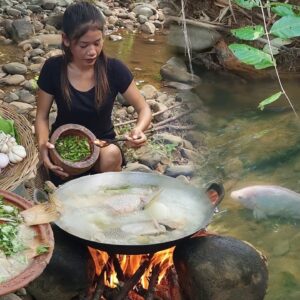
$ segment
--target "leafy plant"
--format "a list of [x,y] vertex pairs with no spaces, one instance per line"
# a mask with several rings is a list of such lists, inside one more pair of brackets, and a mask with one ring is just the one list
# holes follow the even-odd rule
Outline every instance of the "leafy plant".
[[[283,94],[286,98],[297,117],[298,116],[291,102],[282,85],[276,65],[276,59],[273,57],[280,52],[280,47],[290,43],[289,38],[300,37],[300,6],[297,6],[284,3],[276,2],[271,3],[267,2],[266,6],[263,5],[261,0],[233,0],[235,3],[244,8],[249,10],[260,6],[264,22],[263,26],[259,25],[253,26],[248,26],[231,30],[232,34],[239,39],[249,41],[253,41],[258,39],[265,35],[267,39],[267,44],[261,50],[245,44],[238,44],[236,43],[229,45],[229,48],[240,61],[246,64],[252,65],[257,69],[264,69],[270,67],[274,67],[276,72],[281,91],[274,94],[260,102],[258,108],[263,110],[265,106],[279,99]],[[271,8],[271,11],[280,17],[272,26],[268,33],[264,10],[266,7]],[[271,40],[270,35],[274,36],[275,38]]]

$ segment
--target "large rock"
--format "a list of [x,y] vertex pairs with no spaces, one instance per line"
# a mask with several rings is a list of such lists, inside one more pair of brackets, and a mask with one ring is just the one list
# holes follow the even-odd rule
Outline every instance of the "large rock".
[[12,22],[12,36],[13,40],[17,42],[30,38],[33,34],[33,27],[29,20],[23,19],[19,19]]
[[13,63],[9,63],[2,66],[4,67],[2,67],[5,72],[12,75],[17,74],[25,74],[27,71],[27,67],[23,64],[16,62],[11,62]]
[[162,77],[163,80],[170,81],[185,83],[190,84],[199,84],[201,80],[199,79],[201,78],[196,75],[192,75],[194,74],[189,73],[181,67],[174,65],[170,64],[166,64],[161,67],[160,73]]
[[87,246],[83,244],[58,228],[54,226],[55,247],[52,258],[42,275],[28,285],[27,289],[34,299],[41,300],[64,300],[71,299],[87,289],[87,288],[91,286],[91,278],[94,271],[94,265],[91,259]]
[[179,279],[179,283],[184,295],[184,299],[191,300],[263,300],[266,293],[268,278],[268,272],[265,259],[255,248],[246,243],[231,237],[213,236],[206,236],[189,239],[175,248],[173,257],[175,266]]
[[[187,31],[190,42],[191,50],[195,52],[199,52],[213,47],[216,43],[218,41],[221,39],[221,35],[216,31],[209,29],[201,28],[189,25],[187,27]],[[184,37],[184,33],[182,27],[178,26],[172,25],[168,36],[168,41],[169,45],[174,46],[180,50],[181,52],[185,52],[186,46],[186,42]]]

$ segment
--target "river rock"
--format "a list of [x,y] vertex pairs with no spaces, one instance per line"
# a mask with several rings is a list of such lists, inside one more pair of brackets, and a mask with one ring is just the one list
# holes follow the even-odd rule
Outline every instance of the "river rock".
[[110,36],[109,34],[109,39],[115,42],[116,41],[121,41],[123,39],[122,36],[118,35],[115,35],[111,34]]
[[56,6],[56,0],[41,0],[41,7],[47,10],[53,10]]
[[33,106],[29,104],[22,102],[18,101],[14,101],[10,103],[11,105],[15,106],[15,109],[16,107],[18,113],[25,114],[26,114],[31,110],[33,109]]
[[272,252],[274,256],[283,256],[289,252],[290,248],[290,244],[288,240],[280,240],[273,248]]
[[19,97],[20,101],[24,102],[25,103],[30,104],[35,103],[36,100],[34,95],[29,92],[28,90],[23,89],[16,92],[16,93]]
[[19,41],[24,40],[30,38],[33,34],[33,27],[30,21],[29,21],[25,19],[17,19],[19,20],[14,20],[12,24],[12,36],[13,40],[18,42]]
[[199,84],[201,81],[200,77],[196,75],[192,75],[192,74],[186,71],[181,67],[174,65],[168,64],[166,64],[161,67],[160,72],[161,75],[163,80],[169,81],[173,81],[178,82],[190,84]]
[[133,10],[133,11],[137,16],[142,15],[147,17],[148,18],[154,15],[155,11],[156,11],[154,7],[150,5],[144,4],[139,4],[141,5],[137,5]]
[[27,8],[34,13],[41,13],[43,9],[42,9],[40,5],[30,4],[29,5],[28,3]]
[[188,164],[184,165],[171,165],[167,166],[167,167],[164,174],[171,177],[176,177],[180,175],[189,176],[187,177],[192,177],[195,171],[195,168],[193,164]]
[[143,15],[138,15],[137,19],[140,24],[143,24],[147,22],[148,21],[148,17],[147,17]]
[[143,164],[137,162],[134,162],[126,164],[125,168],[122,170],[127,171],[131,171],[151,173],[153,171],[150,168]]
[[45,22],[47,23],[45,24],[55,27],[57,29],[61,29],[62,26],[63,14],[59,14],[57,15],[53,15],[48,17]]
[[51,47],[59,47],[61,45],[62,41],[62,39],[61,34],[42,34],[35,37],[35,38],[39,40],[43,44],[45,44]]
[[157,141],[163,142],[165,144],[174,144],[176,146],[182,145],[183,143],[183,139],[181,137],[168,133],[164,132],[166,133],[160,133],[155,135],[154,138]]
[[138,162],[152,169],[156,169],[154,168],[161,162],[162,158],[166,156],[161,152],[159,152],[148,145],[145,145],[135,151],[137,153],[135,153],[137,157]]
[[266,294],[268,278],[268,272],[265,259],[255,248],[246,243],[231,237],[215,236],[203,236],[189,239],[175,248],[173,257],[174,263],[179,279],[179,283],[184,295],[184,299],[193,300],[238,300],[242,299],[249,300],[262,300]]
[[17,74],[13,75],[10,75],[4,78],[0,79],[0,84],[11,85],[18,85],[25,81],[25,77],[22,75]]
[[186,158],[190,160],[196,159],[198,155],[199,154],[195,151],[184,148],[183,148],[179,150],[181,151],[180,152],[182,156],[182,157]]
[[18,101],[19,100],[19,96],[16,93],[12,92],[8,92],[10,93],[6,93],[4,97],[4,101],[8,103],[10,103],[14,101]]
[[149,84],[145,84],[147,85],[144,85],[140,91],[146,100],[148,99],[152,99],[156,98],[158,92],[156,88],[153,86]]
[[[187,32],[190,42],[191,50],[194,52],[199,52],[211,48],[222,38],[221,34],[214,30],[187,25]],[[184,53],[186,48],[186,44],[183,31],[181,26],[171,25],[168,37],[168,44],[175,47],[179,50]]]
[[6,9],[6,13],[10,16],[17,18],[19,18],[21,15],[21,11],[17,9],[9,7],[9,8]]
[[23,64],[16,62],[13,62],[6,64],[2,66],[3,69],[6,73],[14,75],[15,74],[25,74],[27,71],[27,67]]
[[146,21],[148,22],[146,22],[143,24],[141,24],[140,29],[143,32],[149,34],[154,34],[156,29],[155,25],[153,23]]

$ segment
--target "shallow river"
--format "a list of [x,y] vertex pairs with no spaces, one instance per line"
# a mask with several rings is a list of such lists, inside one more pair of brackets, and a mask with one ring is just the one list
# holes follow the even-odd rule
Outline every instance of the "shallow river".
[[[252,213],[233,201],[229,195],[232,190],[255,184],[269,184],[280,185],[300,192],[300,122],[288,108],[287,102],[283,99],[278,102],[271,111],[257,111],[257,104],[263,99],[278,91],[278,86],[276,82],[264,82],[248,83],[231,76],[218,76],[210,73],[200,74],[203,80],[200,87],[195,91],[209,109],[212,122],[201,129],[204,134],[209,153],[206,159],[206,164],[199,162],[200,172],[204,182],[212,180],[222,180],[226,188],[226,195],[220,208],[221,213],[216,216],[209,230],[224,235],[229,235],[250,242],[268,258],[269,280],[269,286],[266,300],[300,300],[300,221],[276,218],[271,218],[261,221],[256,221],[253,217]],[[112,56],[118,57],[128,64],[133,72],[138,83],[142,84],[149,83],[159,88],[161,84],[159,72],[160,68],[172,55],[165,42],[165,36],[145,37],[124,34],[124,41],[113,42],[107,41],[105,47],[106,52]],[[299,82],[289,80],[285,85],[288,93],[296,107],[300,109]],[[5,54],[0,55],[0,63],[16,60],[14,51],[14,59]]]
[[[252,212],[245,209],[230,198],[230,192],[235,189],[255,184],[267,184],[280,185],[300,192],[300,122],[289,108],[286,100],[282,99],[269,110],[261,111],[257,110],[258,103],[279,90],[276,82],[259,82],[249,83],[231,76],[218,76],[210,73],[200,74],[203,80],[200,87],[195,91],[208,107],[212,121],[205,129],[205,135],[209,154],[206,160],[206,164],[199,163],[200,171],[204,181],[217,180],[222,180],[226,188],[226,196],[220,208],[221,213],[215,217],[213,224],[209,226],[209,230],[225,235],[229,235],[250,242],[268,258],[269,280],[269,286],[266,300],[300,300],[300,221],[272,218],[262,221],[256,221],[253,217]],[[150,42],[146,37],[136,37],[131,52],[121,43],[109,43],[107,48],[108,52],[121,58],[133,68],[137,67],[143,69],[136,72],[137,79],[143,79],[152,84],[159,86],[159,68],[172,54],[164,42],[165,38],[156,36],[155,41]],[[289,80],[285,85],[287,92],[295,106],[300,109],[299,82]]]

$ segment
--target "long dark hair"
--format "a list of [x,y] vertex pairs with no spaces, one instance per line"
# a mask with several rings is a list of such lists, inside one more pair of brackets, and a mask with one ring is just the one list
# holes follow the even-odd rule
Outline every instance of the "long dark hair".
[[[65,10],[63,18],[62,29],[69,41],[78,41],[84,34],[90,30],[100,30],[104,35],[105,18],[96,6],[88,2],[78,2],[71,5]],[[107,58],[102,50],[94,65],[95,87],[95,101],[96,107],[99,107],[103,102],[109,90],[109,86],[107,76]],[[68,63],[70,63],[72,59],[71,50],[62,43],[63,55],[63,60],[61,78],[61,87],[63,96],[70,107],[71,99],[71,93],[67,73],[67,69]]]

